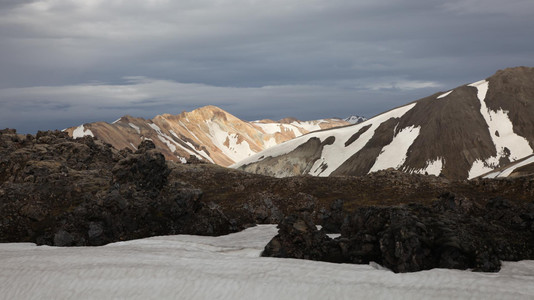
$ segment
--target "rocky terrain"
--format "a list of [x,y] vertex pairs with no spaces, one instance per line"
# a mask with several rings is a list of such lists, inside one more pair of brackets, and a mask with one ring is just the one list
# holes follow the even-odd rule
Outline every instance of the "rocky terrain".
[[72,137],[94,136],[118,149],[129,148],[133,151],[137,150],[137,145],[143,140],[151,140],[159,151],[169,160],[180,162],[198,160],[223,166],[228,166],[263,150],[312,131],[347,125],[351,123],[340,119],[326,119],[310,121],[302,121],[292,118],[283,119],[279,121],[267,120],[261,120],[250,122],[244,121],[215,106],[207,106],[188,112],[183,112],[179,115],[163,114],[148,120],[129,116],[124,116],[112,123],[100,122],[84,124],[64,130]]
[[[532,200],[534,196],[534,178],[528,176],[511,179],[479,179],[468,181],[454,181],[439,177],[405,173],[392,169],[384,170],[359,177],[320,177],[304,176],[285,178],[274,178],[221,167],[213,164],[181,164],[166,160],[150,140],[139,143],[135,152],[129,149],[117,150],[111,146],[91,137],[73,139],[63,132],[40,132],[35,136],[18,134],[13,130],[0,130],[0,242],[34,242],[40,244],[63,246],[80,245],[100,245],[112,242],[152,236],[184,233],[206,235],[217,235],[238,231],[255,224],[280,223],[290,215],[308,216],[307,221],[322,225],[328,232],[342,232],[344,238],[359,240],[361,234],[355,225],[366,210],[381,218],[368,226],[384,226],[397,221],[388,216],[393,214],[406,216],[404,229],[415,230],[414,219],[430,228],[441,221],[447,224],[424,235],[416,239],[437,243],[433,234],[461,228],[474,235],[487,229],[500,245],[508,245],[506,249],[492,249],[499,259],[517,259],[531,257],[514,245],[524,242],[529,246],[532,238]],[[373,243],[383,239],[381,227],[365,228],[366,234],[373,235]],[[485,234],[479,237],[466,235],[459,242],[472,240],[484,247],[492,242],[484,243]],[[409,205],[418,209],[414,212],[404,208],[380,208],[380,207]],[[365,261],[371,254],[357,259],[351,254],[352,262]],[[493,228],[483,220],[485,215],[492,216],[487,222],[497,222]],[[397,271],[411,271],[417,268],[407,265]],[[393,234],[389,242],[405,236]],[[355,244],[348,253],[360,252]],[[427,268],[433,265],[425,263],[417,266]],[[469,220],[464,223],[454,223],[465,218]],[[478,230],[470,230],[478,222]],[[438,217],[439,208],[445,213]],[[488,269],[475,264],[474,268]],[[448,206],[461,208],[447,210]],[[516,241],[504,240],[507,236]],[[500,225],[508,221],[510,226]],[[510,207],[510,212],[503,208]]]
[[476,177],[533,154],[534,138],[534,68],[518,67],[501,70],[487,79],[458,87],[449,91],[444,91],[391,110],[359,124],[311,133],[265,150],[238,163],[232,167],[260,174],[281,177],[307,174],[316,176],[363,175],[390,167],[409,173],[441,175],[451,179],[464,179]]
[[81,245],[100,245],[115,241],[158,235],[180,233],[219,234],[236,230],[223,215],[199,202],[202,191],[183,182],[167,180],[171,171],[162,154],[155,150],[153,142],[145,141],[140,144],[137,151],[117,151],[110,146],[90,137],[73,140],[64,132],[40,132],[35,136],[30,135],[24,136],[16,135],[13,130],[5,130],[0,133],[0,210],[2,214],[0,226],[0,241],[31,241],[36,243],[62,246]]
[[500,270],[501,260],[514,261],[534,258],[534,203],[522,204],[514,204],[500,197],[491,199],[484,205],[463,197],[458,197],[452,194],[444,194],[431,205],[411,204],[396,206],[372,206],[359,208],[353,213],[346,216],[342,224],[340,237],[333,239],[329,238],[324,230],[319,231],[315,225],[307,215],[289,216],[279,224],[279,234],[266,246],[263,256],[286,257],[326,261],[330,262],[366,264],[375,262],[395,272],[411,272],[437,268],[460,269],[472,269],[476,271],[493,272]]

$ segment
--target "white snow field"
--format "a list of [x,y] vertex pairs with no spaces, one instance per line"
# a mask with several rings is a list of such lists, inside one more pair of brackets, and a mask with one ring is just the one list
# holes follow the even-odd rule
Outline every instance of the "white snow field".
[[206,237],[182,235],[172,236],[163,236],[110,244],[102,247],[80,247],[62,248],[36,245],[29,243],[14,243],[0,244],[0,298],[5,299],[350,299],[534,299],[534,261],[505,262],[500,273],[478,273],[467,271],[437,269],[409,274],[395,274],[375,264],[365,265],[337,264],[291,259],[263,258],[259,257],[263,248],[277,232],[275,225],[261,225],[241,232],[219,237]]

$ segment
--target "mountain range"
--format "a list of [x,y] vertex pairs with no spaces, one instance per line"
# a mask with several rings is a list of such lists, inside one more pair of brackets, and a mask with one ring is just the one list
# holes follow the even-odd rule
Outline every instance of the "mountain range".
[[534,145],[534,68],[519,67],[500,70],[489,78],[449,90],[440,92],[383,113],[361,123],[349,126],[314,132],[273,147],[249,157],[232,166],[250,172],[280,177],[308,174],[317,176],[362,175],[384,169],[393,168],[410,173],[441,175],[451,179],[465,179],[477,177],[532,154]]
[[[391,110],[361,123],[304,133],[324,126],[325,120],[309,122],[287,119],[276,122],[268,120],[241,123],[228,113],[211,106],[175,116],[164,115],[148,120],[126,116],[111,124],[103,123],[86,124],[61,131],[39,131],[36,135],[16,133],[14,129],[0,130],[0,210],[4,217],[0,231],[0,242],[21,242],[60,246],[92,246],[159,235],[165,236],[179,234],[218,235],[239,231],[257,224],[278,223],[278,232],[264,248],[262,256],[310,259],[347,264],[377,264],[395,272],[412,272],[437,268],[471,269],[476,271],[495,272],[501,269],[501,261],[532,260],[534,256],[534,207],[531,202],[534,188],[533,172],[532,131],[533,67],[501,70],[489,78],[439,93]],[[184,164],[166,159],[162,153],[178,160],[232,161],[232,155],[245,153],[255,139],[270,143],[284,133],[294,135],[292,139],[255,154],[234,165],[237,170],[212,164]],[[236,251],[251,256],[241,246],[234,249],[215,249],[226,256]],[[281,177],[297,174],[320,175],[277,178],[255,174],[249,171]],[[8,250],[16,260],[21,245],[13,245]],[[113,146],[106,141],[122,142],[127,147]],[[463,176],[475,180],[449,180]],[[438,177],[407,173],[429,173]],[[505,181],[487,178],[509,177]]]
[[152,140],[159,151],[169,160],[184,162],[197,160],[214,163],[223,166],[228,166],[263,150],[307,133],[318,130],[339,126],[350,125],[350,123],[341,119],[325,119],[310,121],[302,121],[292,118],[287,118],[277,121],[267,119],[249,122],[242,120],[215,106],[205,106],[189,112],[183,112],[178,115],[165,114],[159,115],[149,120],[125,115],[111,124],[104,122],[89,123],[65,129],[70,136],[77,138],[88,135],[96,137],[106,143],[110,144],[117,149],[127,148],[135,151],[138,144],[144,140]]

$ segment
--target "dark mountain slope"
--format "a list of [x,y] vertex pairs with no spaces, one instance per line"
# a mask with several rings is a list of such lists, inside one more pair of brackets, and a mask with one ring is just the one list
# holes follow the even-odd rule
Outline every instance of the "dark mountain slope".
[[[311,133],[266,150],[244,160],[232,166],[251,172],[280,177],[304,174],[320,176],[341,175],[364,175],[381,169],[394,168],[410,173],[442,175],[452,179],[472,178],[534,153],[534,68],[519,67],[499,71],[488,79],[458,87],[450,91],[438,93],[384,113],[359,124]],[[304,154],[296,149],[313,138],[317,139],[315,151],[309,150]],[[330,143],[324,143],[328,138]]]

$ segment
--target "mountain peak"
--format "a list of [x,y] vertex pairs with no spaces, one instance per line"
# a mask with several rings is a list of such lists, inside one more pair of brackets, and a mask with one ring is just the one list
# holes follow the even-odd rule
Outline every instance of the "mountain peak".
[[437,93],[386,112],[357,125],[315,132],[274,147],[238,163],[236,167],[253,172],[276,176],[291,176],[305,174],[320,176],[353,175],[359,176],[383,169],[392,168],[411,173],[441,175],[451,179],[463,179],[472,178],[534,153],[534,68],[517,67],[499,71],[486,79],[458,87],[446,92]]
[[121,118],[111,124],[99,122],[86,124],[65,130],[71,135],[76,131],[76,136],[93,135],[119,149],[127,148],[136,150],[140,142],[148,139],[153,141],[157,148],[164,154],[167,159],[184,162],[193,156],[202,161],[209,161],[223,166],[227,166],[267,148],[286,141],[311,131],[338,126],[348,125],[342,120],[325,120],[305,122],[284,123],[264,120],[260,123],[243,121],[220,108],[212,105],[208,105],[189,112],[183,112],[178,115],[166,114],[159,115],[149,120],[127,116]]

